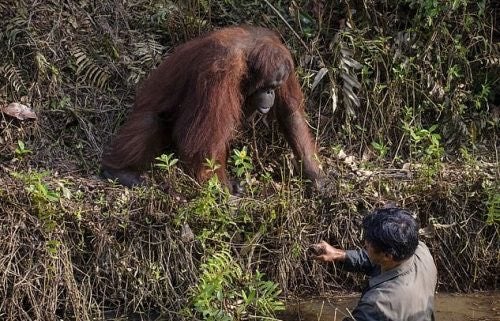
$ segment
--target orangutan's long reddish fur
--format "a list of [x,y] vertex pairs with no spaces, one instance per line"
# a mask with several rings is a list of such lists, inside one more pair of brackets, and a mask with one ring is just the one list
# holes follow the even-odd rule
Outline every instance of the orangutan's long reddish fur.
[[274,110],[282,130],[298,159],[302,161],[303,173],[313,180],[319,177],[320,170],[314,158],[315,146],[304,117],[302,91],[295,75],[291,54],[275,33],[263,28],[245,26],[222,29],[188,42],[178,47],[148,78],[137,93],[134,106],[127,120],[103,155],[103,168],[120,169],[140,172],[167,147],[173,148],[187,171],[199,181],[205,180],[210,173],[204,164],[207,158],[217,161],[221,166],[215,171],[220,180],[227,185],[226,163],[230,141],[238,128],[243,115],[246,95],[249,88],[260,88],[266,80],[273,79],[277,69],[284,67],[290,73],[285,83],[277,89]]

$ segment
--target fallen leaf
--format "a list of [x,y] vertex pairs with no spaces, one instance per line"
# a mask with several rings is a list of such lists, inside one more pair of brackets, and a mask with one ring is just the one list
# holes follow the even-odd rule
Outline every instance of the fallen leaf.
[[18,103],[11,103],[7,106],[2,108],[2,112],[8,115],[16,118],[20,120],[31,119],[36,119],[37,117],[34,111],[30,108],[25,105]]

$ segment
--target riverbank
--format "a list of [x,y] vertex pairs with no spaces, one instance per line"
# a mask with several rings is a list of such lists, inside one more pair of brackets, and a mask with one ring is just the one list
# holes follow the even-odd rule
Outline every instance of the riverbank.
[[[283,298],[360,290],[364,279],[309,259],[306,248],[322,239],[342,249],[362,247],[361,221],[372,209],[393,203],[415,213],[421,225],[421,236],[433,254],[439,272],[438,291],[465,292],[499,290],[500,190],[500,92],[499,1],[353,1],[298,0],[266,1],[135,0],[67,1],[1,0],[0,5],[0,249],[0,321],[72,320],[91,321],[112,310],[126,315],[139,311],[157,311],[172,320],[245,320],[249,314],[269,317]],[[304,157],[317,158],[326,176],[316,191],[302,175],[301,166],[279,128],[286,120],[273,117],[281,98],[267,116],[242,117],[241,129],[225,128],[235,136],[228,146],[220,146],[220,154],[227,152],[228,164],[207,160],[206,174],[224,165],[231,177],[246,188],[240,196],[229,195],[214,178],[199,184],[185,172],[178,149],[167,149],[144,170],[144,186],[130,189],[99,177],[102,154],[129,114],[142,81],[180,45],[210,31],[242,23],[271,28],[291,52],[301,93],[307,126],[318,152]],[[200,55],[200,60],[214,63],[178,67],[185,79],[197,79],[207,71],[218,71],[228,79],[245,69],[248,82],[237,88],[213,88],[211,82],[196,82],[196,101],[205,102],[207,92],[216,89],[223,107],[245,100],[246,92],[225,102],[224,92],[245,91],[256,76],[251,68],[239,68],[242,61],[225,61]],[[140,122],[167,125],[176,115],[146,113]],[[214,123],[199,141],[210,141],[219,130]],[[185,85],[180,83],[173,96],[184,97]]]

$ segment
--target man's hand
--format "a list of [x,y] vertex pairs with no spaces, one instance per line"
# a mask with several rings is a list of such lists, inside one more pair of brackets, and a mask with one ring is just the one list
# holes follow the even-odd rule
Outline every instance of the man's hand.
[[315,244],[310,246],[310,250],[312,254],[313,259],[320,261],[327,262],[344,261],[346,257],[346,251],[332,247],[331,245],[324,241],[319,242],[321,243]]

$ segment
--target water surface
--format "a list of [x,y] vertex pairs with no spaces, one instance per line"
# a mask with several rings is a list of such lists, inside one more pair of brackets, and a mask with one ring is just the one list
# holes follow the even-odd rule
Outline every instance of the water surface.
[[[472,294],[457,294],[441,293],[437,294],[435,303],[436,321],[468,321],[472,320],[483,321],[500,321],[500,291],[493,292]],[[278,316],[279,320],[288,321],[341,321],[356,305],[358,298],[357,296],[335,296],[327,298],[321,298],[303,299],[286,302],[287,309]],[[113,321],[164,321],[171,320],[161,316],[158,312],[153,311],[148,313],[139,313],[131,315],[118,317],[112,313],[107,314],[104,320]]]
[[[500,291],[495,292],[471,294],[455,294],[441,293],[437,294],[435,303],[436,321],[467,321],[471,320],[486,321],[500,321]],[[312,299],[287,302],[287,309],[284,313],[280,315],[280,319],[286,321],[341,321],[356,305],[358,297],[348,296],[344,297],[321,298],[316,298]]]

